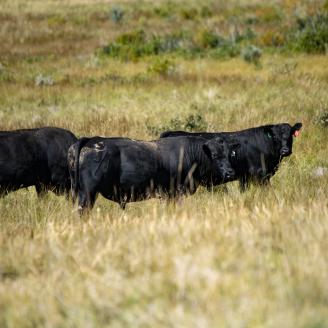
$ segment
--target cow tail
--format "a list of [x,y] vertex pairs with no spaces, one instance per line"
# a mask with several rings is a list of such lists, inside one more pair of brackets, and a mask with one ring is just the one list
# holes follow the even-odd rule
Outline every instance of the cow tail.
[[75,198],[78,194],[79,184],[79,162],[80,154],[81,150],[84,146],[90,139],[91,138],[84,137],[82,138],[80,138],[77,142],[77,146],[75,150],[75,154],[74,159],[75,157],[74,167],[75,175],[74,173],[73,189],[73,193],[75,196]]

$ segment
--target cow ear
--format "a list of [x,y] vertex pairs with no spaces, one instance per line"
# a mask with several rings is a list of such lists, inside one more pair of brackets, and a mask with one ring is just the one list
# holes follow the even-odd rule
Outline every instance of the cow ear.
[[225,141],[221,137],[217,137],[208,141],[203,145],[203,149],[207,156],[212,160],[219,157],[219,152],[222,151],[222,148]]
[[202,146],[203,150],[207,156],[211,159],[212,159],[212,153],[208,144],[207,142],[206,144],[205,144]]
[[264,129],[264,132],[267,137],[271,139],[273,139],[274,135],[274,133],[272,127],[268,126],[267,125]]
[[241,144],[239,142],[235,142],[230,145],[231,153],[232,154],[235,156],[236,155],[236,151],[241,147]]
[[215,158],[217,154],[217,150],[215,146],[214,139],[205,143],[202,147],[205,153],[210,159],[214,159]]
[[231,150],[235,151],[241,147],[241,144],[239,142],[235,142],[230,145]]
[[292,128],[292,135],[296,137],[299,135],[299,131],[302,127],[302,123],[296,123]]

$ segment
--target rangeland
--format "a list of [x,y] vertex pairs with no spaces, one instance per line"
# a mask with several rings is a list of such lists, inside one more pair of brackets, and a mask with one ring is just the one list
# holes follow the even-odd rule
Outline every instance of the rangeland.
[[[56,125],[71,130],[77,135],[125,136],[137,139],[153,140],[166,128],[217,131],[236,130],[268,123],[303,122],[302,134],[294,140],[293,154],[284,160],[268,188],[253,187],[241,194],[237,182],[227,184],[227,191],[220,187],[210,192],[201,188],[195,194],[176,203],[157,199],[131,204],[123,212],[117,205],[99,197],[94,210],[81,220],[71,203],[50,193],[40,200],[32,188],[12,193],[0,200],[0,327],[101,327],[106,326],[175,327],[326,327],[328,323],[328,173],[328,141],[327,137],[328,97],[328,59],[324,52],[298,48],[287,36],[300,17],[314,15],[321,10],[325,15],[328,5],[320,1],[255,1],[203,2],[169,2],[41,1],[0,1],[0,130]],[[196,46],[188,47],[189,38],[171,51],[158,54],[147,48],[129,49],[122,40],[129,40],[138,47],[131,32],[138,29],[148,33],[172,35],[173,31],[182,28],[196,32],[190,37]],[[250,43],[263,50],[259,60],[250,61],[241,52]],[[116,40],[116,55],[103,48]],[[233,43],[222,48],[217,33]],[[246,35],[241,41],[232,41],[239,34]],[[246,34],[248,27],[255,35]]]

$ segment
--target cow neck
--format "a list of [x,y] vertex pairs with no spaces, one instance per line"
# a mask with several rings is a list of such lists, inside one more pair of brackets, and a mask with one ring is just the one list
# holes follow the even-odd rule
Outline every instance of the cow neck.
[[[270,166],[269,170],[273,169],[277,167],[281,161],[281,157],[278,149],[278,154],[277,156],[277,151],[275,148],[275,144],[273,138],[268,138],[270,137],[265,136],[266,140],[265,144],[263,146],[264,150],[263,153],[265,161],[266,166]],[[262,141],[263,135],[263,131],[262,129],[261,134],[257,134],[258,138],[257,142],[261,144],[264,142]]]

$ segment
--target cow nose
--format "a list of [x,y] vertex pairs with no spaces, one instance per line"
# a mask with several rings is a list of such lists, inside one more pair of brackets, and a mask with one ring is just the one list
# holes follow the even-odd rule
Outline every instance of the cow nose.
[[234,177],[235,173],[233,169],[228,169],[225,174],[225,179],[230,179]]
[[283,147],[282,149],[281,147],[280,154],[280,155],[284,156],[289,154],[290,150],[289,152],[289,148],[285,147]]

